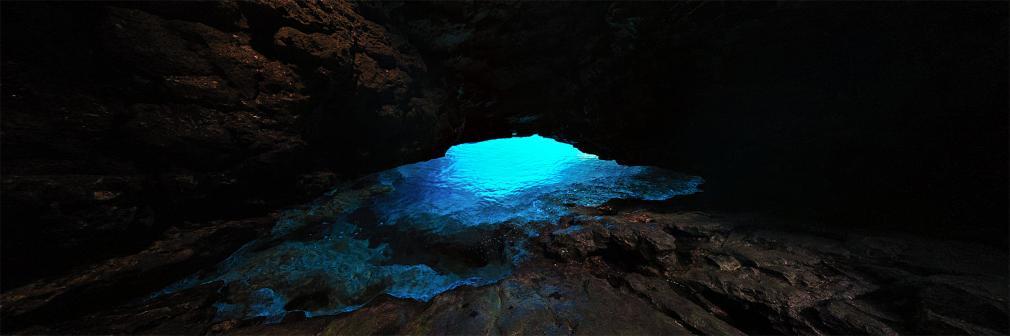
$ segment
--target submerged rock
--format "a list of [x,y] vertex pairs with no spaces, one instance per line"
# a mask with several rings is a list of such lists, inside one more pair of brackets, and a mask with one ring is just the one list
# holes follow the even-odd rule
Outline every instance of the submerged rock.
[[[926,243],[908,238],[834,232],[827,239],[824,234],[796,233],[768,218],[716,215],[693,212],[646,212],[662,230],[652,230],[626,218],[644,214],[619,212],[611,216],[594,216],[561,220],[564,229],[553,229],[540,237],[542,249],[533,249],[531,259],[499,283],[477,288],[461,288],[441,294],[427,304],[382,299],[376,306],[317,322],[307,330],[308,323],[279,324],[267,327],[252,327],[248,332],[281,333],[293,330],[342,334],[451,334],[526,333],[543,334],[698,334],[721,335],[767,334],[926,334],[942,331],[971,334],[997,334],[1008,329],[1006,314],[1007,290],[986,279],[1006,281],[1005,258],[996,253],[971,268],[943,268],[943,272],[957,273],[960,280],[956,292],[937,290],[937,276],[914,273],[916,266],[896,264],[898,260],[864,250],[867,238],[879,242],[880,246]],[[629,268],[621,258],[607,257],[607,249],[616,249],[622,253],[637,253],[639,245],[621,244],[632,240],[650,247],[661,235],[678,236],[692,244],[664,245],[685,258],[673,264],[663,263],[661,254],[633,254],[647,264],[670,266],[665,269]],[[928,240],[930,246],[968,253],[981,253],[973,247],[947,241]],[[931,249],[903,249],[905,255],[930,255]],[[903,282],[880,277],[883,271],[902,274]],[[903,306],[900,297],[918,298]],[[908,296],[908,290],[924,294]]]
[[[651,167],[624,166],[577,151],[573,146],[538,136],[509,138],[453,147],[444,158],[408,165],[371,175],[335,189],[309,205],[285,212],[269,237],[263,237],[243,247],[211,272],[200,272],[165,289],[168,294],[207,282],[224,281],[228,289],[217,305],[219,320],[261,317],[270,323],[281,322],[297,311],[308,317],[337,314],[357,310],[382,295],[427,302],[443,292],[464,286],[486,286],[502,280],[529,256],[528,241],[558,216],[569,214],[579,206],[594,206],[616,196],[658,200],[696,192],[701,179]],[[624,266],[646,269],[656,274],[676,263],[674,239],[653,223],[594,231],[600,251],[584,251],[586,255],[599,255],[622,262]]]
[[[306,295],[287,303],[290,311],[274,324],[263,318],[214,319],[215,303],[229,295],[225,283],[212,282],[145,301],[104,308],[58,323],[43,323],[19,331],[25,333],[96,333],[325,334],[697,334],[728,335],[759,334],[866,334],[883,335],[936,333],[997,334],[1008,330],[1006,257],[985,248],[948,241],[831,231],[801,233],[772,218],[682,211],[618,210],[612,215],[601,215],[589,207],[582,214],[560,220],[557,227],[545,226],[523,262],[500,281],[477,287],[457,287],[423,301],[378,294],[357,310],[332,316],[311,316],[299,309],[312,310],[324,301],[310,291],[326,288],[319,283],[303,283]],[[4,295],[4,311],[24,311],[33,300]],[[969,264],[954,262],[960,254],[980,256]],[[626,219],[644,214],[654,220],[646,224]],[[935,256],[934,248],[951,252],[946,256]]]
[[[526,4],[430,2],[352,3],[268,0],[251,2],[179,3],[4,3],[3,18],[2,124],[2,291],[0,305],[3,333],[509,333],[631,333],[798,334],[1007,333],[1005,79],[1006,65],[1006,7],[998,4],[646,3]],[[697,171],[710,179],[708,202],[729,208],[757,208],[836,223],[820,233],[815,220],[786,228],[767,215],[752,218],[691,212],[633,211],[609,204],[584,209],[613,197],[667,198],[692,181],[654,195],[642,194],[655,188],[618,179],[540,191],[542,197],[484,194],[497,207],[441,207],[441,202],[392,201],[416,205],[404,214],[366,212],[375,205],[360,201],[409,189],[409,167],[357,183],[309,208],[289,212],[280,220],[217,220],[266,216],[268,211],[310,199],[347,178],[441,155],[451,144],[535,132],[553,135],[610,159]],[[883,226],[939,236],[941,240],[845,231]],[[946,241],[951,236],[1001,245],[997,248]],[[193,276],[155,297],[148,295],[192,272]],[[802,47],[782,58],[782,43]],[[913,63],[890,56],[918,55]],[[512,244],[539,235],[533,245]]]

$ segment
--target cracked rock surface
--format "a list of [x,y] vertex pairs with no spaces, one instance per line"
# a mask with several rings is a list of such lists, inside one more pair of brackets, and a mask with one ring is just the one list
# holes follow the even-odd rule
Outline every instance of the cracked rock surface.
[[[376,2],[263,0],[203,2],[3,2],[0,70],[0,230],[0,333],[151,334],[564,333],[843,334],[1006,334],[1007,329],[1007,6],[994,2],[594,2],[590,3]],[[454,289],[427,303],[381,298],[351,314],[311,319],[294,312],[278,325],[255,320],[214,320],[214,305],[229,288],[215,282],[149,301],[143,298],[186,275],[206,270],[271,228],[271,212],[307,200],[361,175],[442,155],[451,144],[535,133],[572,143],[585,152],[626,163],[658,166],[705,177],[706,205],[696,212],[658,208],[607,206],[547,225],[523,266],[495,286]],[[436,255],[473,257],[470,246],[434,244]],[[384,238],[415,240],[411,234]]]
[[[239,334],[695,334],[724,335],[767,334],[862,334],[885,335],[938,333],[955,334],[1000,334],[1008,331],[1006,256],[986,248],[956,242],[833,230],[798,231],[789,224],[760,216],[676,210],[626,205],[617,210],[608,207],[579,209],[580,214],[547,226],[531,248],[531,256],[503,281],[485,287],[462,287],[442,294],[427,303],[381,296],[359,310],[341,315],[308,318],[296,311],[277,324],[263,324],[261,319],[215,321],[213,303],[218,297],[223,284],[210,283],[151,301],[134,301],[60,321],[27,327],[20,332]],[[93,276],[87,279],[71,278],[46,288],[28,287],[4,298],[5,313],[41,311],[59,302],[48,298],[70,295],[83,283],[90,289],[124,282],[118,278]],[[192,238],[168,237],[177,244],[192,244]],[[132,266],[116,271],[93,270],[91,274],[120,274]],[[147,253],[177,253],[153,251],[133,257],[139,261]],[[250,224],[233,223],[222,226],[226,228]]]

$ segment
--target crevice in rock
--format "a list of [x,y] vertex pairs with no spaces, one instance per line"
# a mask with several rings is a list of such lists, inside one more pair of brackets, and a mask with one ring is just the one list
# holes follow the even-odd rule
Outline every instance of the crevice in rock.
[[750,335],[779,335],[788,334],[789,332],[785,330],[780,330],[773,321],[778,314],[771,310],[752,304],[744,302],[740,302],[737,298],[728,297],[709,289],[701,289],[699,292],[707,299],[719,307],[726,311],[727,314],[724,319],[728,323]]

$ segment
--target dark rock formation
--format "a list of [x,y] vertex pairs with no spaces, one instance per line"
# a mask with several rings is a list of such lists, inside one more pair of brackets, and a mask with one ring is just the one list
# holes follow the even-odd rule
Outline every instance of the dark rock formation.
[[185,221],[257,216],[279,206],[318,195],[338,178],[437,156],[448,146],[451,132],[447,118],[440,108],[443,94],[437,85],[428,85],[424,63],[402,39],[356,13],[355,6],[341,2],[315,3],[281,2],[226,2],[178,4],[158,3],[109,4],[12,3],[3,5],[3,240],[4,288],[78,264],[141,249],[167,227]]
[[[254,219],[211,224],[204,227],[173,230],[144,250],[132,255],[111,259],[92,266],[75,269],[71,275],[39,282],[8,291],[0,298],[0,313],[3,317],[5,333],[9,330],[16,330],[30,326],[46,326],[56,321],[72,319],[97,310],[106,309],[150,295],[175,281],[199,270],[213,266],[227,257],[239,247],[256,237],[262,235],[272,227],[276,218],[268,217]],[[106,328],[99,332],[129,332],[116,330],[114,326],[98,323],[94,327]],[[133,310],[118,318],[126,320],[138,312]],[[208,319],[214,316],[214,310],[210,309]],[[201,296],[193,299],[202,301],[206,298]],[[210,295],[214,293],[208,292],[203,295]],[[166,300],[175,300],[173,296]]]
[[[0,314],[4,333],[422,333],[617,333],[794,334],[1007,333],[1007,159],[1007,6],[988,2],[786,3],[681,2],[665,3],[363,3],[266,0],[253,2],[2,3],[0,236]],[[661,166],[705,177],[705,193],[685,206],[702,214],[585,210],[604,219],[564,219],[560,231],[546,233],[532,260],[499,285],[451,291],[426,304],[385,298],[350,315],[310,319],[294,313],[279,325],[264,326],[255,321],[213,321],[211,305],[225,288],[215,282],[151,301],[141,299],[185,275],[213,265],[271,225],[268,212],[314,197],[340,181],[392,166],[437,157],[451,144],[536,132],[576,144],[581,150],[628,163]],[[424,246],[455,255],[478,247],[443,246],[434,237]],[[497,256],[481,254],[462,262],[479,264]],[[744,209],[763,213],[752,218],[730,215]],[[391,233],[382,239],[406,239]]]
[[[426,305],[407,301],[383,301],[356,312],[319,321],[239,328],[228,332],[238,334],[321,332],[333,334],[477,334],[500,333],[541,334],[703,334],[726,335],[761,334],[870,334],[881,335],[947,333],[968,334],[996,334],[1008,331],[1006,255],[988,248],[935,240],[848,233],[833,229],[815,232],[797,232],[796,228],[757,217],[691,212],[660,213],[639,209],[591,220],[579,220],[571,227],[542,235],[543,251],[501,283],[489,287],[460,289],[440,296]],[[653,249],[658,245],[673,248],[679,260],[650,252],[646,258],[639,251]],[[664,266],[661,272],[628,266],[639,267],[645,262]],[[965,264],[965,256],[987,256]],[[941,257],[933,253],[936,248],[948,252]]]
[[575,143],[581,150],[628,163],[664,166],[704,177],[712,205],[727,209],[764,210],[848,226],[883,227],[1006,245],[1007,236],[1008,92],[1007,7],[990,3],[733,3],[717,2],[534,4],[408,3],[386,9],[391,20],[428,59],[428,67],[444,73],[465,123],[464,140],[506,136],[513,132],[545,134]]
[[[478,288],[461,288],[441,295],[427,303],[383,297],[350,314],[308,319],[293,312],[279,324],[264,325],[255,319],[214,321],[211,303],[218,298],[221,284],[211,283],[150,301],[129,303],[65,321],[24,329],[28,333],[343,334],[702,334],[725,335],[764,334],[997,334],[1008,331],[1006,255],[989,248],[939,240],[848,232],[829,228],[807,233],[791,225],[760,217],[686,211],[665,212],[636,206],[604,217],[586,208],[588,215],[560,221],[560,230],[543,232],[531,258],[500,283]],[[18,293],[38,293],[36,289],[22,289]]]

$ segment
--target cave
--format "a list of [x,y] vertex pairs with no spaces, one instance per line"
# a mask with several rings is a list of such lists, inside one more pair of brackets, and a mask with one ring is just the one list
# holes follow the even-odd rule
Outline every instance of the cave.
[[581,152],[572,146],[538,135],[497,139],[451,147],[443,157],[370,174],[328,191],[326,195],[282,214],[269,235],[248,243],[211,271],[193,275],[160,291],[156,298],[220,280],[229,290],[216,304],[216,320],[261,318],[276,324],[294,310],[309,317],[355,311],[380,295],[426,302],[441,293],[462,286],[485,286],[499,281],[528,258],[532,238],[539,237],[539,232],[560,229],[554,225],[561,217],[574,215],[582,208],[599,207],[611,199],[664,200],[697,192],[702,179],[653,167],[625,166]]
[[1008,133],[1008,5],[1000,2],[424,2],[384,2],[262,0],[203,2],[2,2],[0,12],[0,334],[819,334],[1010,334],[1008,299],[1010,137]]

